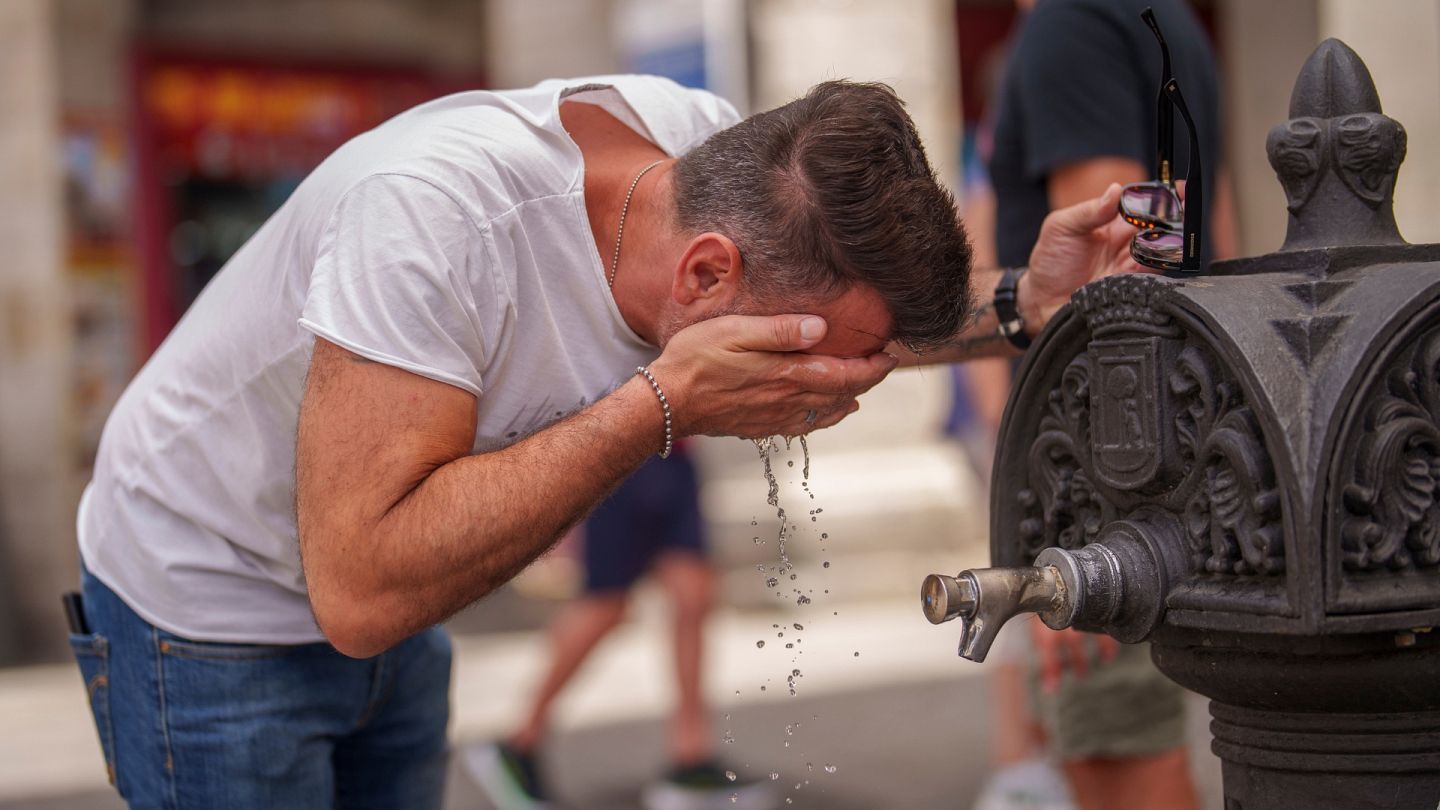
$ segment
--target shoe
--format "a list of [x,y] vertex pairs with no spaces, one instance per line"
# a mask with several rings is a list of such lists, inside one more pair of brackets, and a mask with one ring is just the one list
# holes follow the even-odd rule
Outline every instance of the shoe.
[[673,768],[663,780],[647,787],[642,794],[642,803],[647,810],[771,810],[778,804],[775,792],[770,785],[750,780],[731,779],[729,773],[714,761],[705,761],[698,764]]
[[537,759],[533,754],[524,754],[503,741],[467,749],[464,756],[464,764],[486,797],[500,810],[553,810],[545,794]]

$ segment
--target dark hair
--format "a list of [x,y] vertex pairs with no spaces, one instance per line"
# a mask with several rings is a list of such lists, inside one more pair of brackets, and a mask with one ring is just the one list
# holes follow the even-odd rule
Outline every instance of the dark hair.
[[938,183],[902,101],[886,84],[827,81],[793,102],[750,118],[709,138],[679,160],[673,172],[678,224],[687,230],[721,232],[736,243],[745,264],[745,280],[752,295],[801,302],[839,293],[860,282],[879,292],[894,319],[894,338],[916,351],[932,348],[958,334],[970,307],[971,251],[952,195]]

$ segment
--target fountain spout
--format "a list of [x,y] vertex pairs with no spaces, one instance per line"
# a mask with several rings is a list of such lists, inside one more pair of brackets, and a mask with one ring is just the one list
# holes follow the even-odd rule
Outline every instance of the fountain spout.
[[1000,629],[1007,621],[1019,613],[1030,612],[1041,614],[1047,622],[1066,622],[1060,626],[1067,626],[1072,607],[1066,586],[1057,567],[1031,567],[975,569],[962,572],[955,577],[931,574],[922,584],[922,599],[926,616],[935,625],[957,618],[961,620],[960,656],[977,663],[984,660]]
[[1058,630],[1070,627],[1093,632],[1105,632],[1127,643],[1144,639],[1158,624],[1164,613],[1164,597],[1174,569],[1183,562],[1176,555],[1164,553],[1165,544],[1155,542],[1158,536],[1179,531],[1172,520],[1160,519],[1115,522],[1098,542],[1073,550],[1053,547],[1042,550],[1031,567],[1004,567],[966,570],[954,577],[931,574],[922,584],[922,606],[927,619],[934,624],[961,619],[960,657],[982,663],[1003,624],[1020,613],[1035,613],[1048,627]]

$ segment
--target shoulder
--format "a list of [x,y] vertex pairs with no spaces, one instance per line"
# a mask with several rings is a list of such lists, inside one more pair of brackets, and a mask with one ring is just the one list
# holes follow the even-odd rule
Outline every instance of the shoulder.
[[687,87],[665,77],[640,74],[626,74],[594,77],[585,81],[614,87],[641,119],[659,146],[675,156],[685,153],[718,131],[731,127],[741,120],[733,105],[722,97],[703,89]]
[[450,201],[479,225],[530,200],[573,192],[581,170],[580,156],[567,139],[524,114],[484,105],[412,111],[408,119],[391,121],[366,136],[370,142],[357,145],[345,187],[349,197],[363,189],[370,194],[403,193],[437,204]]
[[1017,43],[1017,53],[1029,55],[1090,48],[1098,44],[1113,44],[1116,40],[1125,38],[1128,25],[1142,26],[1137,13],[1132,21],[1127,14],[1126,5],[1100,0],[1042,0],[1028,14]]

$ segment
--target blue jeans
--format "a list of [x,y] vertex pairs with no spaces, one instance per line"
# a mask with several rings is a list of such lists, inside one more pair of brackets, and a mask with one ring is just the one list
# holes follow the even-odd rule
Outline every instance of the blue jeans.
[[448,637],[440,629],[430,629],[371,659],[350,659],[324,643],[285,646],[208,643],[185,639],[148,624],[87,570],[82,575],[85,614],[91,633],[70,638],[86,687],[112,784],[131,807],[183,810],[190,808],[441,808],[446,770],[451,649]]

